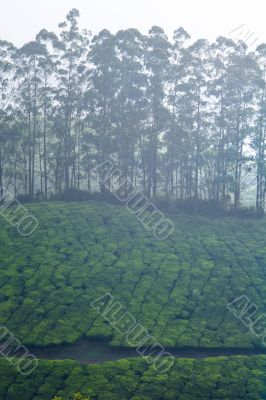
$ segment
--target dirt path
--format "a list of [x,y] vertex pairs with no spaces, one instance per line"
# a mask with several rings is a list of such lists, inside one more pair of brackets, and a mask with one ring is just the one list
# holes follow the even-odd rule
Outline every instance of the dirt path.
[[[109,361],[114,361],[120,359],[134,357],[139,357],[139,355],[135,349],[119,348],[110,347],[106,341],[95,339],[84,338],[71,345],[62,345],[48,346],[43,348],[39,347],[28,347],[28,348],[32,354],[41,359],[56,360],[61,360],[70,359],[75,360],[82,364],[94,364]],[[199,358],[223,356],[238,355],[266,355],[266,350],[260,349],[210,349],[201,349],[194,348],[190,349],[172,349],[168,350],[175,358]]]

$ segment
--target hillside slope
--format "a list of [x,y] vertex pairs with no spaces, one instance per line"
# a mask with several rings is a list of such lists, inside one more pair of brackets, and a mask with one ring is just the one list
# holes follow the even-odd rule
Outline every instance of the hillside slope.
[[113,345],[127,345],[124,338],[115,331],[110,326],[91,306],[91,301],[108,292],[128,311],[161,343],[168,347],[247,347],[262,346],[261,342],[227,309],[227,303],[244,294],[257,306],[260,313],[264,312],[266,304],[266,222],[262,220],[241,220],[226,218],[213,219],[182,215],[171,217],[175,225],[175,232],[166,241],[158,241],[142,227],[134,215],[122,207],[91,202],[87,203],[41,203],[27,206],[38,219],[39,227],[30,237],[22,237],[1,218],[0,223],[0,299],[0,323],[7,326],[23,343],[44,345],[66,342],[74,342],[81,336],[107,336]]
[[62,396],[67,400],[74,392],[81,392],[90,396],[91,400],[201,400],[261,400],[266,398],[266,382],[265,377],[266,357],[238,357],[220,357],[216,359],[192,360],[177,359],[174,365],[167,374],[159,374],[143,360],[137,359],[131,359],[105,363],[100,365],[81,366],[77,363],[72,361],[40,361],[37,369],[30,376],[22,376],[5,360],[0,359],[0,400],[50,400],[55,396]]

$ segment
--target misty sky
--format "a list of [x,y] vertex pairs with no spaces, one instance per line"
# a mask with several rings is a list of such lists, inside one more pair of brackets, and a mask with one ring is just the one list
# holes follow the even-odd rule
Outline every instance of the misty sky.
[[[266,42],[265,20],[266,16],[266,0],[253,0],[245,3],[240,0],[222,0],[218,1],[210,0],[132,0],[19,0],[1,0],[0,25],[0,38],[13,42],[17,46],[34,39],[35,35],[43,28],[56,31],[58,23],[64,20],[66,14],[72,8],[77,8],[81,11],[80,26],[96,33],[105,27],[113,33],[120,29],[132,27],[137,28],[144,33],[153,25],[158,25],[164,28],[170,38],[173,31],[182,25],[194,39],[203,38],[214,40],[218,35],[231,36],[233,39],[247,37],[251,44],[257,39],[257,43]],[[234,29],[234,33],[230,34]]]

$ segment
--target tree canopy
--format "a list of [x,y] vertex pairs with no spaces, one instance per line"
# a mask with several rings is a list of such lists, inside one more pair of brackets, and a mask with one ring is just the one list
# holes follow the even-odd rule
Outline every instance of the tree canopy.
[[3,39],[0,44],[0,187],[13,188],[16,194],[26,194],[29,198],[38,197],[48,198],[50,193],[56,193],[73,188],[92,190],[100,186],[93,179],[91,171],[94,166],[110,158],[120,169],[124,177],[129,179],[149,197],[155,198],[159,196],[175,199],[209,199],[225,203],[230,200],[237,208],[241,202],[241,193],[246,172],[252,169],[256,183],[256,205],[259,216],[263,213],[265,189],[265,78],[266,44],[261,44],[254,52],[250,52],[246,44],[240,41],[236,43],[229,38],[219,37],[212,43],[202,39],[192,43],[188,33],[182,28],[177,28],[171,41],[161,27],[153,26],[146,36],[134,28],[121,30],[114,34],[105,29],[94,36],[88,31],[81,29],[78,24],[79,12],[73,8],[59,27],[59,35],[43,29],[34,40],[17,49]]

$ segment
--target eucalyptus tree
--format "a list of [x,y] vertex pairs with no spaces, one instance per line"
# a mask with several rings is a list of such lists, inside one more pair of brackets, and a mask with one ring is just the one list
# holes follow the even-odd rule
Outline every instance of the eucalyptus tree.
[[0,201],[3,197],[4,193],[4,185],[5,167],[10,165],[10,159],[11,155],[7,148],[9,139],[8,131],[10,122],[10,116],[12,116],[14,109],[14,103],[13,101],[16,89],[15,72],[14,57],[16,49],[12,44],[6,41],[0,40]]
[[13,190],[16,195],[17,192],[17,179],[18,173],[17,173],[19,161],[21,156],[21,146],[22,140],[21,135],[21,131],[23,128],[20,118],[13,113],[11,114],[7,114],[4,119],[0,119],[0,201],[5,197],[5,193],[9,191],[9,188],[12,183],[13,186]]
[[171,45],[163,29],[157,26],[153,26],[149,31],[149,35],[146,37],[145,56],[145,68],[147,72],[148,80],[148,84],[146,92],[146,96],[148,100],[149,108],[149,114],[147,117],[147,139],[143,150],[145,153],[144,161],[147,172],[147,178],[144,186],[148,197],[156,197],[158,188],[159,158],[160,138],[166,132],[169,116],[169,111],[165,101],[166,99],[167,85],[170,79],[170,55]]
[[208,82],[208,100],[213,111],[212,138],[212,144],[210,150],[211,158],[207,161],[209,162],[212,185],[212,198],[217,201],[221,200],[225,203],[228,198],[228,189],[230,181],[230,168],[229,164],[230,158],[230,150],[229,119],[229,108],[230,96],[228,93],[228,81],[227,83],[228,70],[231,60],[237,49],[237,44],[230,39],[223,37],[219,37],[210,47],[211,76]]
[[[79,11],[73,8],[67,15],[57,35],[44,29],[30,42],[18,49],[8,42],[0,41],[0,197],[3,198],[3,186],[13,186],[16,193],[24,193],[32,197],[43,192],[45,199],[52,192],[59,192],[73,188],[93,190],[91,171],[94,165],[110,159],[117,163],[121,172],[120,177],[131,179],[135,185],[141,186],[148,197],[155,198],[161,195],[171,198],[192,199],[212,199],[225,202],[231,195],[236,208],[241,204],[241,197],[243,169],[249,167],[248,161],[255,157],[257,170],[257,187],[256,204],[258,216],[263,214],[265,191],[265,45],[260,45],[255,53],[249,53],[245,43],[221,37],[211,44],[202,39],[188,45],[189,34],[182,28],[177,29],[171,43],[161,27],[153,26],[146,36],[135,29],[122,30],[113,35],[105,29],[91,39],[88,31],[81,30],[78,23]],[[105,188],[100,182],[100,190],[105,192]]]
[[57,82],[58,89],[57,94],[57,100],[59,105],[58,110],[59,115],[63,120],[65,125],[63,134],[64,150],[63,159],[64,163],[64,186],[66,190],[71,186],[75,186],[76,180],[75,170],[76,166],[76,136],[72,134],[72,129],[77,115],[78,105],[84,94],[84,86],[88,47],[89,43],[89,32],[80,30],[78,23],[79,11],[73,8],[68,14],[65,21],[58,26],[61,28],[60,37],[60,41],[58,45]]
[[262,44],[257,48],[255,56],[261,71],[261,77],[258,81],[257,102],[257,113],[256,111],[254,134],[252,138],[252,146],[255,150],[256,154],[256,166],[257,170],[256,175],[256,206],[257,214],[260,218],[264,213],[265,202],[266,180],[265,156],[266,114],[266,45]]
[[164,138],[165,153],[163,157],[163,163],[165,166],[165,193],[167,197],[184,197],[184,170],[185,160],[187,156],[187,144],[186,146],[187,137],[185,133],[185,118],[187,117],[185,108],[186,106],[186,70],[184,67],[185,42],[191,37],[182,27],[174,31],[173,44],[170,55],[170,79],[168,83],[167,98],[167,103],[170,111],[169,120],[169,125],[166,131]]
[[133,181],[135,180],[135,174],[139,164],[136,160],[138,149],[144,134],[145,129],[144,125],[147,118],[148,108],[148,101],[145,94],[148,82],[147,76],[143,67],[144,55],[144,47],[145,43],[144,38],[137,30],[130,29],[125,31],[119,31],[115,37],[115,48],[117,61],[116,64],[116,91],[114,100],[113,115],[113,122],[115,126],[115,140],[117,144],[118,152],[118,160],[120,168],[124,177],[129,178]]
[[[87,74],[89,84],[85,94],[87,103],[89,123],[91,130],[91,138],[94,149],[94,161],[99,164],[110,158],[113,158],[116,152],[116,146],[114,140],[115,136],[114,113],[113,111],[118,85],[119,87],[117,65],[118,61],[115,48],[115,36],[111,34],[108,30],[103,30],[97,35],[93,37],[88,58],[90,69]],[[105,191],[105,187],[101,183],[100,178],[100,187],[101,191]]]
[[42,132],[42,142],[39,143],[39,152],[40,184],[40,189],[44,194],[46,200],[48,196],[49,172],[50,166],[48,162],[48,154],[50,154],[50,161],[52,157],[52,143],[54,143],[54,138],[51,133],[52,119],[54,109],[55,95],[56,90],[54,86],[56,79],[55,73],[57,60],[56,57],[56,50],[61,48],[58,37],[52,32],[49,32],[43,28],[36,37],[36,41],[45,46],[46,51],[39,60],[40,76],[41,82],[39,90],[40,94],[40,105],[41,125],[40,129]]
[[248,141],[253,130],[252,122],[254,115],[254,106],[255,94],[258,88],[257,84],[260,74],[259,68],[254,58],[251,54],[246,54],[247,46],[243,43],[239,43],[236,51],[232,56],[227,70],[226,81],[226,104],[228,119],[228,126],[230,138],[230,152],[229,161],[233,167],[233,178],[234,178],[232,191],[234,196],[234,206],[237,207],[240,205],[241,181],[242,171],[246,158],[244,152],[244,148]]
[[17,75],[20,82],[20,88],[18,92],[17,102],[21,105],[27,119],[27,129],[28,135],[27,142],[28,150],[26,191],[30,197],[34,198],[35,187],[36,153],[39,117],[39,89],[41,81],[40,78],[40,68],[39,61],[41,57],[45,56],[46,52],[45,46],[35,40],[26,44],[18,50],[16,60],[18,64],[17,71]]
[[204,179],[203,168],[205,164],[205,151],[209,145],[208,129],[207,128],[208,124],[209,112],[206,99],[207,84],[207,80],[209,72],[209,45],[207,41],[203,40],[198,40],[187,48],[183,57],[183,67],[186,72],[180,89],[183,93],[180,106],[182,128],[185,136],[184,158],[185,162],[183,169],[185,172],[185,196],[196,200],[202,195],[201,190],[205,184],[200,181]]

